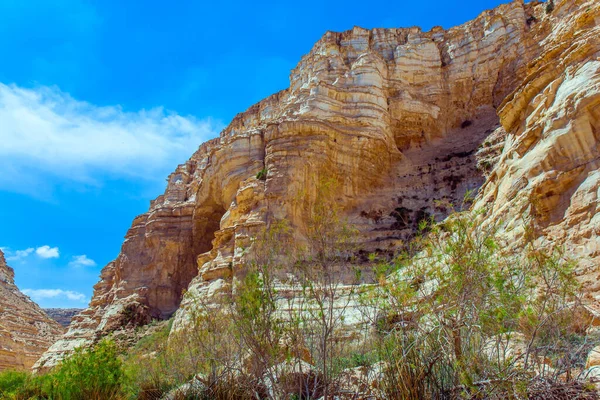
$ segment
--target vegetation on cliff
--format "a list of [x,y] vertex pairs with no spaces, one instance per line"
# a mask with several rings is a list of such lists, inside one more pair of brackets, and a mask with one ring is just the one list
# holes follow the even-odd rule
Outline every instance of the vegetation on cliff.
[[422,221],[420,233],[404,253],[390,261],[373,254],[368,262],[358,263],[353,246],[354,229],[341,217],[333,198],[339,187],[336,180],[319,180],[316,198],[307,199],[300,192],[305,222],[303,241],[295,237],[285,222],[277,222],[254,239],[245,273],[235,276],[233,290],[212,298],[198,298],[185,326],[166,325],[125,353],[109,340],[102,341],[92,349],[80,350],[46,375],[31,376],[10,372],[0,375],[0,388],[7,399],[225,399],[300,399],[361,398],[394,399],[569,398],[596,399],[593,385],[586,382],[585,356],[598,341],[598,335],[590,327],[594,319],[586,314],[573,273],[574,263],[558,250],[550,254],[538,250],[530,241],[518,255],[501,239],[497,226],[481,224],[477,212],[459,212],[442,222]]
[[122,361],[117,348],[113,342],[108,340],[103,340],[91,349],[77,349],[72,356],[65,360],[51,372],[43,375],[30,375],[24,372],[6,371],[0,375],[0,399],[46,399],[67,400],[84,399],[93,400],[116,399],[124,398],[125,393],[123,389],[126,381]]

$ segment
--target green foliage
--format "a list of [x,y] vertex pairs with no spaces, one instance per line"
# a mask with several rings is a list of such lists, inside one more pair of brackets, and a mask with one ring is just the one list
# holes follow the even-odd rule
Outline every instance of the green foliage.
[[119,398],[124,380],[122,365],[116,345],[112,341],[104,340],[91,349],[77,349],[73,355],[62,362],[55,372],[50,374],[45,388],[52,398],[59,400],[82,399],[115,399]]
[[[587,391],[585,384],[573,380],[576,371],[584,366],[586,353],[600,341],[600,337],[589,337],[585,320],[582,316],[574,265],[561,251],[538,250],[529,227],[525,232],[526,245],[517,254],[502,238],[497,225],[481,223],[481,212],[459,212],[439,224],[425,214],[420,218],[419,235],[405,253],[393,260],[370,255],[371,274],[353,270],[354,230],[345,222],[336,200],[340,188],[335,179],[319,179],[314,191],[298,195],[302,213],[302,241],[297,241],[286,222],[274,222],[252,239],[246,266],[232,266],[231,289],[209,298],[186,293],[187,319],[156,326],[153,333],[140,340],[122,362],[115,344],[107,340],[88,350],[79,350],[49,374],[37,376],[14,372],[0,373],[0,389],[5,399],[157,399],[193,380],[202,388],[197,393],[178,395],[174,398],[243,399],[334,398],[351,368],[365,370],[377,366],[378,385],[387,399],[458,398],[544,398],[561,376],[560,390]],[[351,341],[345,325],[351,309],[372,320],[371,326],[353,327]],[[370,285],[356,285],[366,276],[374,278]],[[465,197],[465,205],[470,202],[470,192]]]
[[171,389],[184,382],[193,374],[188,370],[184,378],[179,377],[179,368],[175,366],[176,361],[182,358],[181,354],[175,355],[168,347],[168,339],[174,320],[169,320],[166,324],[151,334],[140,339],[129,353],[125,359],[123,368],[126,378],[125,391],[130,398],[148,399],[159,398]]
[[19,400],[42,399],[50,399],[51,395],[48,389],[50,386],[50,377],[47,375],[33,375],[27,372],[17,372],[18,375],[8,374],[12,375],[10,387],[4,387],[0,388],[0,399],[5,400]]
[[257,173],[256,178],[256,179],[264,181],[267,179],[267,170],[265,166],[264,168]]
[[341,371],[347,369],[359,367],[368,367],[376,363],[379,359],[378,354],[370,349],[368,351],[364,352],[357,351],[349,352],[349,354],[341,356],[335,360],[336,366],[336,370]]
[[9,399],[15,396],[19,390],[24,387],[29,378],[29,374],[27,372],[10,370],[0,372],[0,399],[5,398]]
[[553,12],[555,8],[555,5],[554,0],[547,0],[546,11],[547,14],[549,14]]
[[479,164],[481,168],[484,172],[490,171],[492,167],[492,163],[488,160],[484,160]]
[[171,330],[174,320],[171,318],[159,329],[148,335],[142,337],[135,345],[131,352],[132,353],[137,353],[150,352],[156,350],[157,346],[164,344],[168,339],[169,334]]
[[122,365],[116,345],[108,340],[103,340],[91,349],[77,349],[73,355],[62,362],[52,371],[43,375],[32,375],[20,372],[7,372],[0,374],[0,398],[19,400],[24,399],[75,400],[100,400],[121,399],[123,395],[122,387],[125,381]]
[[[382,274],[380,265],[375,272],[380,283],[361,298],[364,303],[379,310],[375,324],[380,335],[379,346],[380,358],[390,366],[386,374],[386,391],[391,398],[471,397],[504,395],[520,397],[518,386],[527,389],[528,378],[522,374],[549,370],[544,363],[552,359],[557,361],[550,378],[555,378],[561,373],[567,373],[576,365],[567,359],[582,348],[569,346],[565,339],[574,332],[574,315],[578,305],[578,285],[573,272],[575,266],[558,251],[549,254],[536,249],[532,242],[527,245],[523,254],[513,254],[498,234],[498,226],[480,224],[478,212],[464,212],[455,214],[442,223],[431,226],[427,236],[416,240],[413,245],[418,249],[399,258],[393,268],[397,271],[389,275]],[[485,385],[480,382],[524,382],[509,388],[499,385]],[[509,348],[518,341],[523,350],[517,355]]]

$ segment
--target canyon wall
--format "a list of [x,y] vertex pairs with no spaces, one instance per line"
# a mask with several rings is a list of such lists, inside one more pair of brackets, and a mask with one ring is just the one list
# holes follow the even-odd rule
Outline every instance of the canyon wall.
[[488,210],[484,217],[489,221],[504,221],[504,231],[512,243],[518,244],[524,236],[527,228],[532,229],[538,248],[557,246],[578,262],[577,274],[585,289],[588,307],[597,313],[600,309],[600,208],[600,148],[600,4],[596,1],[569,0],[557,2],[554,9],[541,28],[545,33],[540,39],[541,52],[527,65],[527,75],[497,108],[502,127],[509,132],[501,157],[482,188],[475,207]]
[[82,309],[76,308],[44,308],[43,310],[49,317],[57,322],[64,327],[68,327],[73,317],[78,314],[82,311]]
[[26,296],[20,292],[14,283],[14,271],[7,265],[3,254],[0,249],[0,371],[6,369],[29,369],[49,346],[59,338],[64,331],[60,325],[51,319],[33,302]]
[[[475,206],[487,208],[487,218],[507,220],[507,231],[516,239],[530,200],[534,198],[540,241],[562,235],[560,243],[573,243],[573,249],[595,249],[596,165],[598,118],[598,26],[600,11],[594,0],[561,0],[550,14],[543,3],[515,1],[485,12],[473,21],[446,31],[437,27],[426,33],[417,28],[368,30],[356,27],[344,33],[327,32],[291,73],[289,88],[269,97],[236,116],[219,137],[201,145],[188,161],[170,174],[165,192],[151,203],[149,211],[135,219],[116,260],[104,268],[89,307],[74,318],[67,334],[40,359],[36,368],[47,368],[78,346],[88,344],[120,327],[143,324],[154,318],[167,318],[179,308],[184,290],[206,297],[228,289],[230,278],[242,267],[251,236],[275,219],[286,219],[294,227],[298,240],[302,240],[305,203],[314,200],[318,179],[334,176],[341,184],[335,200],[343,208],[344,216],[360,230],[359,245],[365,251],[394,252],[410,240],[420,220],[431,215],[440,220],[450,212],[447,202],[460,206],[465,192],[482,188]],[[185,318],[185,301],[177,319]],[[594,259],[588,259],[589,271],[594,271]],[[589,257],[589,250],[577,253]]]

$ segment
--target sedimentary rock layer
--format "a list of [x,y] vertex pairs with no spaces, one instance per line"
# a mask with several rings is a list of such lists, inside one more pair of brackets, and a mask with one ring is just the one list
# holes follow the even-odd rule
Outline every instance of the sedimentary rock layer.
[[[420,219],[432,214],[440,220],[451,210],[446,203],[460,204],[466,190],[477,190],[488,177],[478,204],[490,207],[489,218],[520,217],[525,206],[513,203],[523,189],[546,200],[536,203],[545,225],[539,236],[559,234],[566,219],[573,230],[562,238],[575,243],[582,235],[594,243],[595,233],[584,228],[596,210],[595,183],[584,179],[595,168],[598,122],[597,98],[598,4],[592,0],[561,0],[550,14],[543,3],[515,1],[483,13],[477,19],[452,29],[353,29],[343,33],[327,32],[291,73],[289,88],[269,97],[236,116],[219,137],[200,146],[190,159],[169,176],[166,192],[151,203],[150,210],[135,219],[117,259],[104,268],[89,308],[76,317],[67,334],[44,355],[39,365],[50,365],[77,346],[91,342],[114,329],[168,316],[178,309],[184,289],[207,297],[228,287],[229,279],[243,263],[244,251],[256,231],[275,219],[286,219],[294,227],[298,240],[302,240],[305,203],[316,197],[316,182],[323,177],[335,177],[341,184],[336,201],[343,209],[346,218],[360,230],[359,244],[366,251],[395,251],[410,239]],[[572,218],[557,210],[557,204],[578,204]],[[546,131],[557,133],[545,138]],[[588,89],[579,94],[582,84]]]
[[0,370],[9,369],[29,369],[49,346],[64,332],[63,328],[57,323],[46,315],[39,307],[26,296],[20,292],[14,283],[14,272],[5,262],[4,254],[0,250]]
[[577,273],[585,286],[589,306],[596,309],[600,303],[600,216],[599,212],[600,163],[600,5],[597,1],[569,0],[556,3],[555,9],[534,27],[539,47],[535,57],[527,66],[527,75],[509,95],[499,104],[498,113],[502,125],[508,133],[501,156],[482,189],[475,207],[486,209],[485,220],[490,221],[505,221],[504,230],[512,243],[519,244],[527,228],[533,230],[537,247],[561,247],[566,254],[577,261],[579,266]]
[[82,309],[74,308],[44,308],[43,311],[51,318],[60,324],[61,326],[66,327],[69,325],[73,317],[83,310]]

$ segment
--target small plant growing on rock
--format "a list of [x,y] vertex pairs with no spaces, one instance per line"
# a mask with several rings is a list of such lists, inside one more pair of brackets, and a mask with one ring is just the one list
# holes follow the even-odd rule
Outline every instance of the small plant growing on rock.
[[257,173],[256,178],[256,179],[264,181],[266,181],[267,177],[267,171],[266,167],[265,167]]

